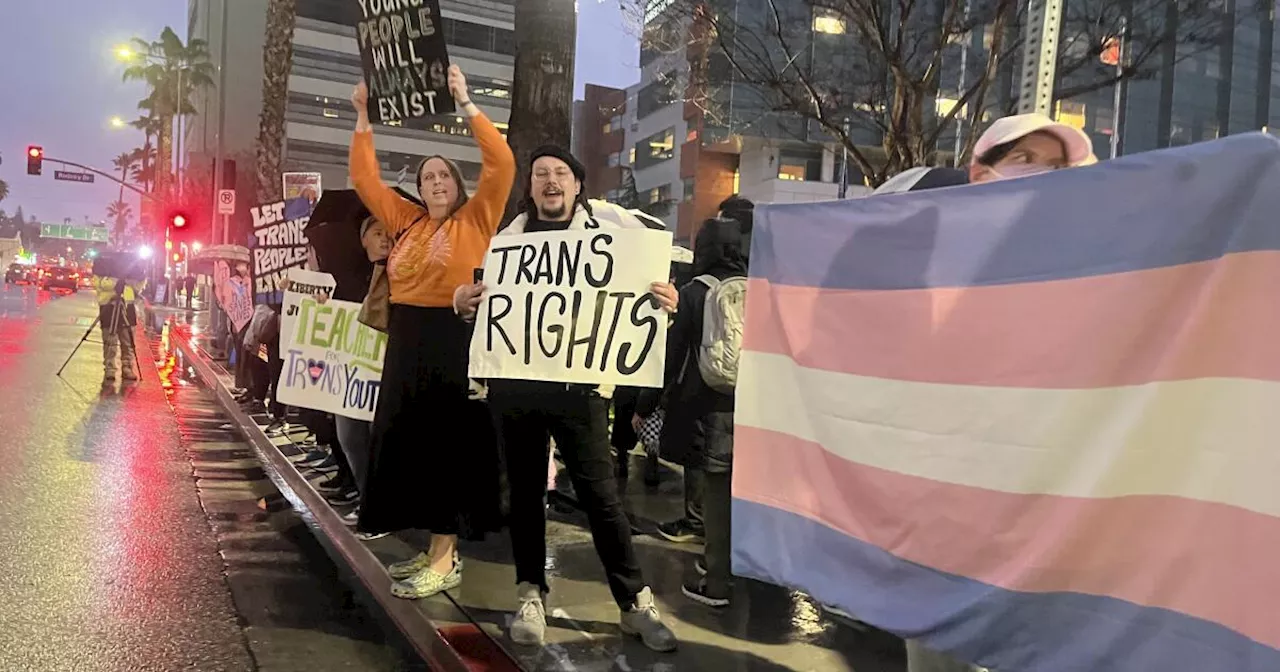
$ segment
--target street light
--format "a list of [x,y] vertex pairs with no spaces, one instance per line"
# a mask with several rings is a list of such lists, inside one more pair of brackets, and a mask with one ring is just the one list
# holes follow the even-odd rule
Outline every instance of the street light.
[[110,118],[109,122],[112,127],[118,129],[124,128],[126,126],[126,122],[122,118],[118,116],[114,116]]
[[143,259],[147,259],[151,258],[153,254],[153,250],[149,246],[143,245],[138,248],[137,252],[139,257]]
[[198,241],[192,242],[191,248],[194,252],[198,253],[202,248],[202,244]]
[[130,61],[138,54],[129,45],[120,45],[114,48],[114,53],[118,60],[125,61]]

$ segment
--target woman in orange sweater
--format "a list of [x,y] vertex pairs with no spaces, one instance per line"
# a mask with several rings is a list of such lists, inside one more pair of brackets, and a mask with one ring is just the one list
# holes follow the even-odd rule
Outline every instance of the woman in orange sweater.
[[383,380],[374,420],[370,467],[359,515],[358,529],[371,534],[421,528],[432,533],[430,547],[410,560],[391,565],[392,594],[407,599],[423,598],[460,585],[463,566],[456,552],[457,536],[478,537],[499,528],[499,495],[497,450],[492,421],[482,403],[468,400],[468,352],[471,329],[452,309],[455,288],[473,283],[473,270],[481,267],[491,239],[497,231],[515,175],[515,160],[503,136],[470,100],[465,78],[455,65],[448,70],[448,86],[460,113],[467,116],[482,155],[482,170],[475,196],[468,198],[458,166],[442,156],[427,157],[417,169],[417,186],[425,209],[401,197],[382,182],[368,114],[368,89],[362,81],[351,98],[359,115],[350,151],[349,169],[356,191],[375,217],[384,223],[395,242],[387,261],[391,308]]

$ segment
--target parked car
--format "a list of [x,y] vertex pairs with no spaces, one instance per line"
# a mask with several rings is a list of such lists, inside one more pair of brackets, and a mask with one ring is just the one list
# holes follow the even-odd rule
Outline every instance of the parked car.
[[6,284],[31,284],[33,280],[34,267],[28,265],[17,263],[13,263],[7,269],[5,275],[5,280]]
[[62,267],[52,267],[44,270],[40,282],[40,287],[45,290],[60,289],[72,292],[77,291],[79,286],[80,274],[73,269]]

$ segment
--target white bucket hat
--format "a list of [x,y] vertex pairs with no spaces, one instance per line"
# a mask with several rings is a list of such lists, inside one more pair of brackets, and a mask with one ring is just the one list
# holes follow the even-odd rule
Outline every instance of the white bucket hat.
[[1065,147],[1069,164],[1074,166],[1086,161],[1093,155],[1092,141],[1084,132],[1071,126],[1057,122],[1042,114],[1030,113],[1004,117],[995,121],[980,137],[974,148],[974,162],[997,146],[1016,141],[1036,132],[1050,133],[1060,140]]

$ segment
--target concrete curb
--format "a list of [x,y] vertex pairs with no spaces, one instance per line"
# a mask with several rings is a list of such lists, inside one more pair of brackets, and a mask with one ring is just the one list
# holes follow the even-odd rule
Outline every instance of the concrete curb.
[[[347,567],[412,648],[436,672],[474,672],[478,669],[521,669],[503,653],[507,661],[493,661],[491,652],[476,650],[489,648],[477,645],[476,637],[489,638],[454,604],[459,613],[458,622],[437,626],[414,602],[394,598],[389,591],[391,581],[382,563],[366,545],[357,539],[333,509],[239,405],[218,378],[216,371],[221,368],[177,329],[170,328],[170,337],[202,380],[214,393],[215,397],[257,455],[267,476],[296,511],[334,560]],[[460,652],[449,640],[458,640],[467,653]],[[477,658],[490,660],[477,668]],[[495,651],[503,650],[496,642],[490,642]]]

